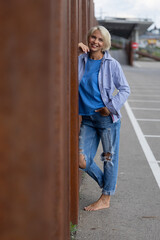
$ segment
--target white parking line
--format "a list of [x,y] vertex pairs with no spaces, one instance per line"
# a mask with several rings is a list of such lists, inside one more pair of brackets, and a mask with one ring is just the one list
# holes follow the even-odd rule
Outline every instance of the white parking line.
[[160,122],[160,119],[137,119],[137,121],[147,121],[156,122]]
[[144,108],[132,107],[133,110],[143,110],[146,111],[144,110],[151,111],[160,111],[160,108]]
[[138,139],[141,146],[148,162],[151,169],[158,185],[160,189],[160,168],[156,160],[154,155],[153,155],[152,151],[147,142],[139,125],[128,103],[127,101],[124,105],[128,115],[132,124]]

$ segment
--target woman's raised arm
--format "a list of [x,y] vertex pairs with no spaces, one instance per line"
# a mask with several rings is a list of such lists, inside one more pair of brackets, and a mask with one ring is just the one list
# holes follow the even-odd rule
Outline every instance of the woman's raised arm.
[[78,43],[79,54],[80,53],[85,53],[89,52],[89,50],[88,46],[84,44],[82,42]]

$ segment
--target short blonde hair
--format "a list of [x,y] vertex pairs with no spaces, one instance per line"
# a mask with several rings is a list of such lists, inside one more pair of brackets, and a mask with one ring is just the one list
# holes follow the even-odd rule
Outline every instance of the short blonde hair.
[[89,41],[89,38],[92,34],[94,31],[99,30],[101,33],[103,38],[104,46],[102,50],[102,51],[109,50],[111,46],[111,36],[109,32],[105,27],[101,26],[95,26],[91,28],[88,33],[87,38]]

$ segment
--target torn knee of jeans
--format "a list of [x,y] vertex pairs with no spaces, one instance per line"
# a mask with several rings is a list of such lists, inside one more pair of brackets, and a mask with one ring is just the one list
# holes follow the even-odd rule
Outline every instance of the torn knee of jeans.
[[80,148],[79,153],[79,167],[83,169],[87,168],[86,167],[86,157],[82,150]]
[[112,153],[108,152],[107,153],[103,152],[101,155],[101,160],[104,161],[112,161]]
[[79,157],[83,157],[85,160],[85,154],[84,154],[82,149],[79,149]]

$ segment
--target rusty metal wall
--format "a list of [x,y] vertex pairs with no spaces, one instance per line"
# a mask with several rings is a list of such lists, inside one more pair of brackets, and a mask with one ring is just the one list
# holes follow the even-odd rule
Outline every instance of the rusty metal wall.
[[78,223],[79,176],[78,167],[78,134],[79,128],[78,109],[77,54],[77,47],[78,41],[86,41],[86,34],[89,28],[95,24],[93,0],[61,0],[57,1],[47,0],[31,1],[23,0],[7,1],[0,1],[0,37],[0,49],[1,53],[0,64],[0,160],[0,184],[1,188],[0,199],[0,240],[66,240],[70,238],[70,232],[69,225],[71,221],[74,225]]
[[79,127],[78,110],[78,83],[77,79],[78,67],[77,46],[78,40],[78,1],[72,0],[71,1],[71,15],[70,34],[71,38],[69,39],[71,40],[70,45],[70,70],[71,74],[70,79],[70,223],[71,221],[73,225],[78,223],[78,216],[79,196],[79,189],[78,187],[79,183],[78,150],[78,131]]

